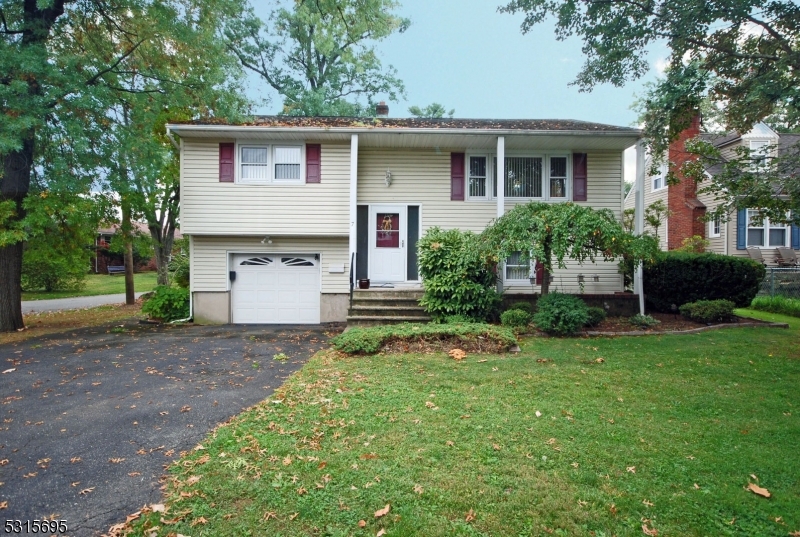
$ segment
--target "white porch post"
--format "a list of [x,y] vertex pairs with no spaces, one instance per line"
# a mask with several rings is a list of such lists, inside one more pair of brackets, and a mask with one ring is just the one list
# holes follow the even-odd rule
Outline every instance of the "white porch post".
[[497,139],[497,164],[496,168],[495,179],[497,186],[497,218],[503,216],[504,212],[504,199],[505,195],[504,188],[504,137],[500,135]]
[[349,246],[348,265],[352,272],[354,280],[356,277],[355,272],[355,268],[349,266],[353,260],[353,255],[356,251],[357,239],[357,186],[358,164],[358,134],[351,134],[350,169],[349,213],[350,217],[349,236]]
[[[645,174],[645,149],[643,140],[639,140],[636,145],[636,165],[635,194],[635,208],[634,231],[636,235],[641,235],[644,230],[644,196]],[[639,297],[639,302],[640,314],[644,315],[643,269],[641,262],[635,267],[634,280],[634,291]]]

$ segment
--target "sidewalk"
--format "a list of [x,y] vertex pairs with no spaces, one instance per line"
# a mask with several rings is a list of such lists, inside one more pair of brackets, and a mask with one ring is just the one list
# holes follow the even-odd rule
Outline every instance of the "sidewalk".
[[[125,293],[120,294],[102,295],[93,296],[29,301],[22,301],[22,313],[25,314],[35,312],[52,311],[88,308],[108,304],[116,304],[125,302]],[[135,294],[137,299],[144,293],[140,292]]]

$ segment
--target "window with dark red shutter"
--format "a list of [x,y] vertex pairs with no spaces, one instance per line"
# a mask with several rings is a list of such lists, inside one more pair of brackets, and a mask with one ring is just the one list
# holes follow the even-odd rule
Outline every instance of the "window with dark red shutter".
[[219,143],[219,182],[234,182],[234,163],[235,143]]
[[321,183],[321,144],[306,144],[306,183]]
[[573,201],[587,201],[587,153],[573,153]]
[[465,197],[465,153],[451,153],[451,200],[456,201],[464,201]]

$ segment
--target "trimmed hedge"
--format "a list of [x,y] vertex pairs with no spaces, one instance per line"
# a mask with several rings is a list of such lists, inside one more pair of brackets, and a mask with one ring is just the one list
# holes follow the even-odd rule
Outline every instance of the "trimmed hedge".
[[501,314],[501,322],[503,326],[508,326],[514,328],[526,327],[531,321],[531,315],[527,312],[521,309],[510,309]]
[[696,322],[706,323],[730,321],[734,317],[733,310],[736,306],[732,301],[726,300],[703,300],[685,304],[680,307],[680,314]]
[[747,307],[756,295],[765,274],[765,268],[761,264],[749,259],[710,253],[699,254],[676,252],[664,252],[659,255],[654,264],[644,266],[644,291],[648,307],[661,312],[670,312],[673,304],[679,307],[684,304],[701,300],[730,300],[738,307]]
[[474,340],[480,338],[504,347],[509,347],[516,344],[516,339],[512,331],[508,328],[479,323],[447,324],[417,324],[403,323],[403,324],[368,327],[354,327],[330,340],[335,349],[348,354],[374,354],[386,345],[395,341],[417,342],[422,341],[439,341],[445,339],[453,339],[465,341]]
[[607,313],[603,308],[593,307],[589,307],[587,311],[588,319],[585,326],[589,327],[593,327],[599,324],[607,318]]
[[661,322],[649,315],[637,314],[629,318],[629,323],[638,328],[642,329],[646,329],[651,328],[655,326]]
[[537,311],[533,319],[538,329],[550,334],[563,336],[575,334],[588,322],[589,318],[588,308],[584,302],[576,296],[554,292],[539,297],[537,304]]
[[512,304],[508,307],[506,311],[515,310],[520,310],[525,312],[529,314],[533,314],[533,305],[529,302],[523,302],[519,301],[521,302],[516,302]]

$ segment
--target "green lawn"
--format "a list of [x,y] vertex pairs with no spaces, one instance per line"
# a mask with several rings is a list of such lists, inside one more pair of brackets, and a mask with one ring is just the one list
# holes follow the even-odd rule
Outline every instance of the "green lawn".
[[[470,355],[460,363],[443,354],[343,357],[327,352],[316,356],[271,397],[218,429],[172,467],[165,500],[167,511],[147,514],[137,521],[135,535],[149,535],[147,528],[158,526],[157,535],[375,535],[382,529],[389,535],[529,535],[642,536],[656,528],[658,536],[725,535],[785,536],[800,530],[800,367],[800,320],[746,310],[754,316],[792,323],[792,329],[766,328],[725,329],[691,335],[577,339],[533,338],[523,341],[521,354],[496,356]],[[751,482],[770,490],[769,500],[744,489]],[[388,504],[391,512],[377,519],[373,514]]]
[[[125,292],[125,282],[124,275],[91,274],[87,276],[85,286],[82,290],[76,291],[65,291],[47,292],[43,291],[25,292],[22,293],[22,300],[37,300],[101,295],[110,294],[119,294]],[[156,272],[134,273],[134,286],[136,292],[143,292],[152,291],[156,285],[157,276]]]

